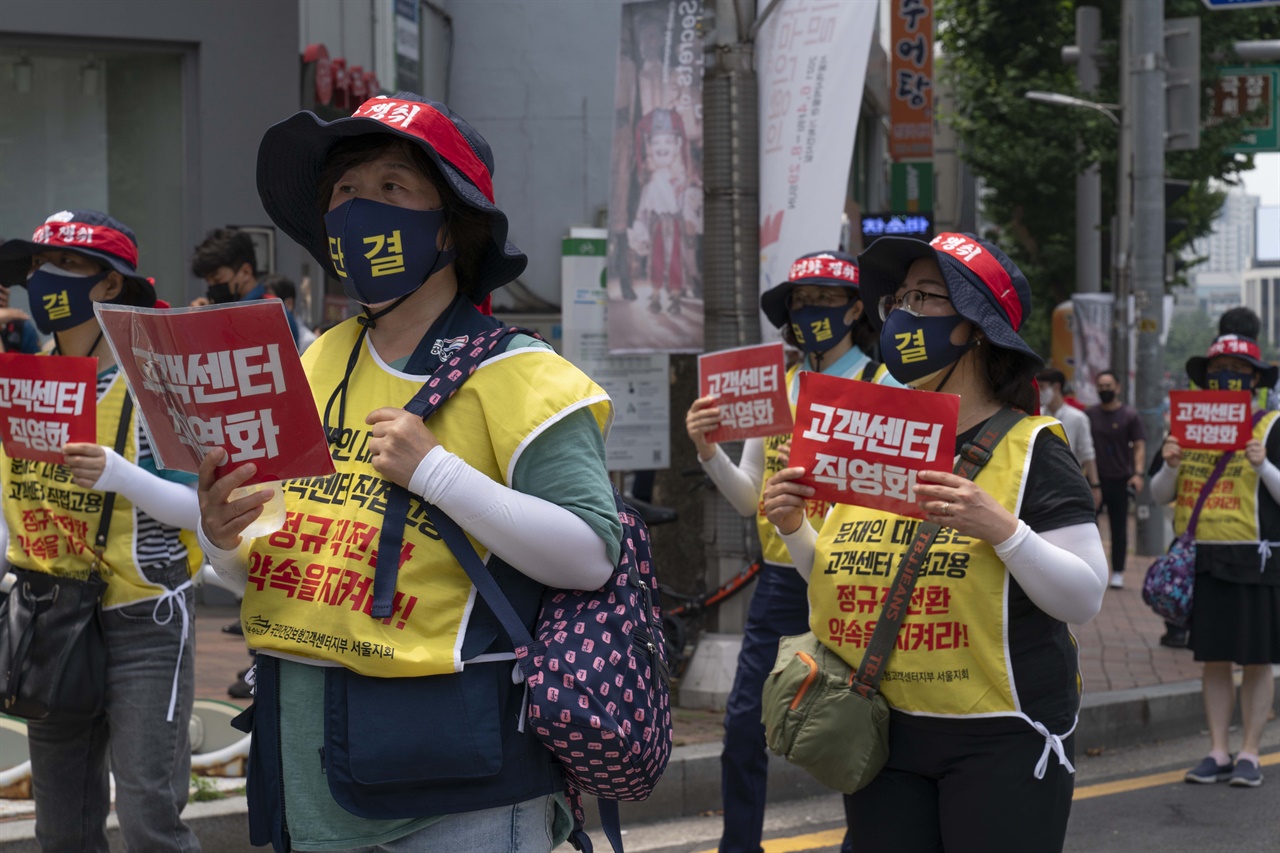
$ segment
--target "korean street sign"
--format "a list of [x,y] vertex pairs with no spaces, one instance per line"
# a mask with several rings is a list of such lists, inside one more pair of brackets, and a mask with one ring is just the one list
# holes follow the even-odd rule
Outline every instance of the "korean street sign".
[[1212,93],[1209,124],[1242,116],[1258,115],[1257,119],[1249,119],[1241,142],[1226,150],[1243,153],[1275,151],[1280,150],[1280,134],[1277,129],[1277,97],[1280,92],[1280,66],[1232,66],[1219,69],[1219,76]]

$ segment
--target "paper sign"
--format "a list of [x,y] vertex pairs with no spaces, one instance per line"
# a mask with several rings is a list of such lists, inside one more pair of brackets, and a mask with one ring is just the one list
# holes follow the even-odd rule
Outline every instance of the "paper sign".
[[258,466],[250,484],[335,473],[324,432],[285,317],[282,301],[262,300],[235,304],[163,311],[98,303],[95,308],[107,339],[123,371],[161,467],[195,473],[206,454],[221,446],[230,460],[216,470],[219,477],[249,461]]
[[801,482],[815,489],[814,499],[861,506],[923,519],[924,513],[916,506],[914,492],[917,473],[927,470],[952,471],[960,397],[954,395],[890,387],[802,371],[789,465],[807,469]]
[[63,464],[62,447],[68,443],[97,443],[96,404],[96,385],[97,359],[65,356],[50,357],[13,353],[0,353],[0,434],[7,457]]
[[1170,391],[1171,433],[1184,448],[1227,451],[1243,449],[1251,437],[1250,416],[1251,403],[1249,391]]
[[706,434],[707,440],[714,443],[790,433],[792,420],[785,381],[785,357],[783,343],[776,343],[739,348],[698,356],[700,396],[716,395],[721,415],[720,426]]

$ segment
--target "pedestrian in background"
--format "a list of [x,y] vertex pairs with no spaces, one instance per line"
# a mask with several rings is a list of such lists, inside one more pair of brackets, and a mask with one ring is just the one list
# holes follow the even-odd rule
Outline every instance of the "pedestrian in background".
[[1091,424],[1102,503],[1106,510],[1110,529],[1111,551],[1111,573],[1109,587],[1120,590],[1124,585],[1124,572],[1128,548],[1128,522],[1130,499],[1140,493],[1144,484],[1146,434],[1137,410],[1121,401],[1120,395],[1122,387],[1115,371],[1107,370],[1096,375],[1095,385],[1100,403],[1085,410]]
[[[232,228],[219,228],[209,232],[201,243],[195,247],[191,264],[192,274],[206,281],[207,289],[205,296],[192,301],[192,307],[262,299],[267,297],[266,289],[261,281],[256,252],[252,239],[245,232]],[[286,316],[295,344],[298,340],[299,332],[297,322],[290,309],[286,306]]]
[[[1258,762],[1261,735],[1274,701],[1273,664],[1280,663],[1280,466],[1280,413],[1264,411],[1253,393],[1251,436],[1243,451],[1233,451],[1210,495],[1225,498],[1205,501],[1195,527],[1196,559],[1190,642],[1195,660],[1203,662],[1203,698],[1212,749],[1202,762],[1186,774],[1186,781],[1200,783],[1227,781],[1236,786],[1256,787],[1263,781]],[[1276,383],[1278,368],[1263,361],[1255,341],[1234,335],[1217,337],[1205,356],[1188,359],[1186,372],[1197,388],[1211,390],[1247,389],[1253,392]],[[1161,464],[1152,479],[1152,498],[1161,504],[1176,500],[1174,534],[1185,533],[1196,500],[1224,452],[1182,448],[1176,438],[1168,435],[1161,446]],[[1235,701],[1232,664],[1244,667],[1240,693],[1243,743],[1233,763],[1229,750],[1229,729]]]
[[269,298],[278,298],[283,302],[287,312],[294,320],[297,332],[296,339],[299,354],[304,352],[308,346],[316,340],[317,336],[307,323],[297,319],[296,309],[297,289],[293,281],[280,274],[267,274],[260,279],[260,284],[264,291],[264,295]]
[[[891,708],[888,762],[871,783],[845,799],[856,851],[1054,851],[1063,846],[1074,787],[1073,734],[1080,706],[1078,653],[1067,624],[1087,622],[1101,609],[1107,568],[1089,490],[1057,420],[1026,415],[992,448],[990,460],[971,482],[950,472],[921,472],[915,488],[916,503],[929,520],[945,528],[928,553],[928,565],[964,566],[958,574],[930,572],[917,586],[922,601],[946,602],[946,619],[967,626],[967,641],[959,648],[898,644],[890,653],[879,689]],[[858,257],[865,300],[880,307],[881,352],[894,377],[914,388],[960,395],[956,450],[977,438],[992,417],[1008,407],[1030,412],[1036,403],[1031,379],[1044,362],[1016,333],[1032,306],[1028,280],[998,248],[969,234],[941,234],[931,244],[909,238],[881,237]],[[846,574],[830,568],[841,551],[880,552],[886,565],[898,566],[913,537],[850,540],[850,531],[873,526],[911,529],[916,520],[849,504],[835,504],[818,533],[804,523],[804,503],[813,490],[796,482],[805,469],[788,467],[771,478],[764,495],[765,508],[809,584],[810,627],[827,648],[857,670],[866,644],[833,635],[829,623],[845,619],[839,585],[851,583]],[[892,577],[858,574],[857,587],[873,586],[872,602],[886,596]],[[906,622],[932,622],[908,610]]]
[[[761,497],[766,480],[785,466],[789,434],[745,440],[739,463],[735,465],[718,445],[705,437],[720,424],[721,414],[714,396],[696,399],[686,415],[686,426],[703,468],[729,503],[743,516],[756,515],[764,562],[749,607],[733,685],[726,704],[724,747],[721,754],[724,821],[719,853],[756,853],[760,851],[767,791],[768,760],[761,700],[764,681],[776,661],[780,637],[806,632],[809,615],[807,585],[797,571],[773,524],[764,516]],[[761,308],[790,346],[803,352],[803,360],[786,372],[786,383],[793,410],[798,396],[798,375],[804,371],[898,386],[883,364],[872,359],[877,336],[859,292],[856,259],[835,250],[806,254],[793,264],[789,278],[761,295]],[[828,507],[824,502],[811,501],[805,513],[810,523],[819,527]]]
[[1037,375],[1040,392],[1041,412],[1056,418],[1060,421],[1067,436],[1068,443],[1089,484],[1096,507],[1101,505],[1101,491],[1097,470],[1095,449],[1093,443],[1091,422],[1082,410],[1070,405],[1065,396],[1066,379],[1063,373],[1055,368],[1046,368]]

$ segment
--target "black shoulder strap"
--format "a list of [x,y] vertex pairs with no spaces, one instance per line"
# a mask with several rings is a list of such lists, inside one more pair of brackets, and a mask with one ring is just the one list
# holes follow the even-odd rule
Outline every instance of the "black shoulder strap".
[[874,382],[877,373],[881,363],[873,359],[869,359],[868,363],[864,367],[859,376],[860,380],[866,382]]
[[[95,559],[95,566],[107,546],[109,531],[116,493],[112,492],[105,492],[103,500],[100,522],[94,539]],[[116,437],[114,449],[117,454],[123,454],[124,449],[129,433],[134,405],[132,396],[126,392],[122,406],[121,414]]]
[[[920,522],[914,539],[902,558],[889,593],[851,687],[867,699],[875,695],[886,664],[907,611],[911,596],[926,555],[941,527],[933,522]],[[999,442],[1026,414],[1006,407],[989,419],[981,433],[972,442],[964,444],[953,472],[972,481],[991,457],[991,451]]]

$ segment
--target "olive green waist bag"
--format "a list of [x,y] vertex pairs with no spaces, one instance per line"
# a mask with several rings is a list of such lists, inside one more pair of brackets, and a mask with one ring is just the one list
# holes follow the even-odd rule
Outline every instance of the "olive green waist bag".
[[[931,522],[922,522],[902,559],[860,665],[856,671],[811,632],[782,639],[775,664],[764,684],[762,715],[769,749],[806,771],[827,787],[850,794],[870,784],[889,758],[889,705],[877,689],[926,556],[941,527]],[[954,468],[956,474],[972,480],[991,457],[991,450],[1024,414],[1005,408],[992,417],[974,441],[964,446]]]

